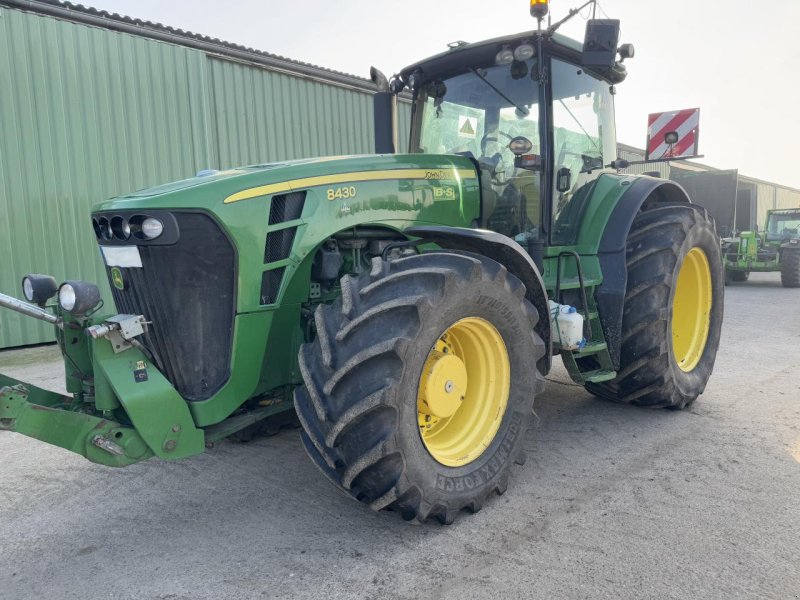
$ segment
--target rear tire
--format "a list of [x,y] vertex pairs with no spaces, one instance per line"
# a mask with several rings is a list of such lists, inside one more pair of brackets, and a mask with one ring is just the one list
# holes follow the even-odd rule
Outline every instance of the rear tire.
[[749,271],[732,271],[732,281],[739,283],[748,281],[749,277]]
[[800,250],[789,249],[782,252],[781,261],[781,281],[784,288],[796,288],[800,287]]
[[[600,397],[616,402],[642,406],[681,409],[691,404],[704,390],[713,368],[719,343],[723,315],[724,273],[720,255],[720,244],[712,223],[703,210],[695,206],[670,206],[642,211],[635,219],[628,238],[626,259],[628,275],[622,325],[620,367],[616,378],[608,383],[586,385],[587,390]],[[706,340],[698,339],[695,352],[676,351],[676,339],[673,327],[681,328],[683,321],[676,321],[675,301],[678,278],[684,265],[692,265],[701,255],[705,256],[710,283],[710,307]],[[683,319],[690,319],[692,310],[700,310],[690,304]]]
[[[330,305],[321,305],[314,314],[318,338],[301,348],[299,357],[304,384],[295,391],[295,406],[303,427],[302,440],[311,459],[338,488],[376,510],[387,508],[398,511],[406,520],[435,518],[449,524],[462,508],[475,513],[493,491],[502,494],[507,487],[511,463],[522,461],[524,437],[532,417],[533,397],[544,385],[535,363],[544,355],[544,344],[534,331],[539,316],[525,297],[525,286],[496,261],[468,253],[433,252],[389,262],[373,259],[371,273],[342,279],[342,296]],[[458,466],[447,466],[438,460],[423,438],[418,405],[423,369],[443,335],[465,320],[487,321],[500,336],[507,351],[508,396],[504,408],[495,414],[496,429],[474,459]],[[461,406],[467,405],[474,373],[468,370],[467,399]]]

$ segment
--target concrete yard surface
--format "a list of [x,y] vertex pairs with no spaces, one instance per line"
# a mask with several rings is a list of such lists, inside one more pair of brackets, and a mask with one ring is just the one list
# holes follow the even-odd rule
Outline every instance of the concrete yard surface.
[[[0,598],[9,600],[41,598],[199,599],[300,598],[452,599],[493,598],[601,599],[800,598],[800,290],[781,289],[778,274],[753,274],[749,282],[726,288],[725,324],[717,365],[705,394],[687,411],[644,410],[600,401],[570,382],[560,364],[550,376],[545,393],[536,400],[537,427],[528,434],[528,464],[518,468],[506,495],[492,498],[478,515],[461,514],[453,526],[407,524],[393,513],[375,513],[339,493],[317,470],[304,453],[296,430],[246,443],[224,442],[206,454],[179,462],[150,461],[119,470],[94,465],[76,455],[12,433],[0,431]],[[56,349],[52,346],[0,353],[0,372],[57,390],[62,385],[63,369]]]

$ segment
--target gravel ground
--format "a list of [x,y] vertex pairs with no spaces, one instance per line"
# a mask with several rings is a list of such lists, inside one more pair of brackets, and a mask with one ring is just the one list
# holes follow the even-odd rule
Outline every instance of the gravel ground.
[[[51,598],[238,599],[249,598],[562,598],[800,598],[800,290],[782,290],[776,274],[753,274],[749,283],[728,287],[723,338],[715,372],[705,393],[690,410],[679,412],[643,410],[599,401],[569,382],[563,368],[557,367],[536,407],[540,423],[527,440],[529,459],[503,497],[496,497],[476,516],[463,515],[449,528],[434,523],[414,527],[391,513],[375,514],[336,491],[307,459],[294,430],[244,444],[224,442],[207,454],[176,463],[151,461],[120,470],[99,467],[67,452],[12,433],[0,432],[0,598]],[[10,375],[58,390],[64,373],[54,347],[0,353],[0,368]]]

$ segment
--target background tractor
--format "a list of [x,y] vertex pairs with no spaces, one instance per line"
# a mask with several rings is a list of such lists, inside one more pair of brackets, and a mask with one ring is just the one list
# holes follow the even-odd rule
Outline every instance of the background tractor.
[[[98,203],[91,216],[116,306],[102,308],[95,285],[29,274],[22,283],[27,302],[0,295],[2,305],[54,324],[65,360],[68,395],[59,395],[0,375],[0,426],[66,448],[104,465],[122,466],[149,458],[176,459],[200,453],[216,441],[296,410],[308,455],[336,486],[375,509],[391,508],[409,519],[451,521],[460,510],[478,511],[490,494],[506,490],[512,463],[522,461],[525,434],[554,355],[560,355],[571,379],[603,399],[649,407],[685,408],[702,393],[714,366],[722,319],[724,289],[720,244],[710,217],[673,181],[617,173],[613,98],[634,48],[618,45],[619,21],[590,20],[583,45],[541,26],[548,4],[537,0],[530,5],[539,29],[473,44],[455,43],[444,53],[409,66],[390,80],[374,70],[377,155],[315,159],[253,166],[199,176]],[[394,154],[394,101],[404,93],[414,102],[409,155]]]
[[751,272],[773,272],[780,271],[782,286],[790,288],[800,287],[800,208],[768,210],[766,228],[763,232],[749,231],[740,232],[738,236],[722,239],[722,250],[724,262],[726,283],[747,281]]

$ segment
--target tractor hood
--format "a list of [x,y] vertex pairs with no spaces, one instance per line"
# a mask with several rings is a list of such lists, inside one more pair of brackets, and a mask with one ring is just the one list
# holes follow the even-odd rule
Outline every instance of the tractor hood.
[[[323,157],[255,165],[228,170],[200,172],[198,176],[137,191],[101,202],[93,207],[93,212],[142,208],[171,208],[203,209],[217,212],[226,206],[240,200],[288,192],[298,189],[335,183],[339,174],[343,181],[367,180],[376,178],[389,179],[393,170],[412,169],[473,169],[472,163],[466,158],[450,156],[389,154],[385,155],[363,155]],[[402,173],[398,173],[396,178],[402,178]]]
[[[369,161],[373,165],[384,157],[366,156],[337,156],[305,159],[259,164],[218,171],[212,170],[200,171],[196,176],[143,189],[103,201],[94,206],[93,211],[133,208],[137,206],[158,207],[167,207],[164,202],[168,203],[170,207],[201,208],[197,205],[200,193],[204,198],[209,193],[227,196],[240,190],[263,185],[276,183],[310,175],[319,175],[343,172]],[[213,208],[204,204],[203,208]]]
[[[445,223],[466,228],[479,213],[478,175],[472,162],[467,157],[417,154],[333,157],[260,165],[206,174],[111,199],[95,206],[91,219],[118,314],[143,315],[154,325],[145,336],[146,343],[161,359],[161,371],[183,398],[194,403],[195,410],[217,394],[228,394],[231,410],[252,393],[258,381],[240,382],[243,373],[258,371],[254,365],[242,367],[237,364],[259,359],[248,353],[234,354],[234,338],[245,348],[265,347],[264,334],[276,310],[285,324],[299,317],[299,305],[309,299],[312,262],[319,248],[334,235],[361,227],[382,228],[386,239],[398,239],[398,232],[413,225]],[[273,368],[284,377],[291,367],[279,356]],[[287,329],[278,329],[282,340],[293,334]]]

